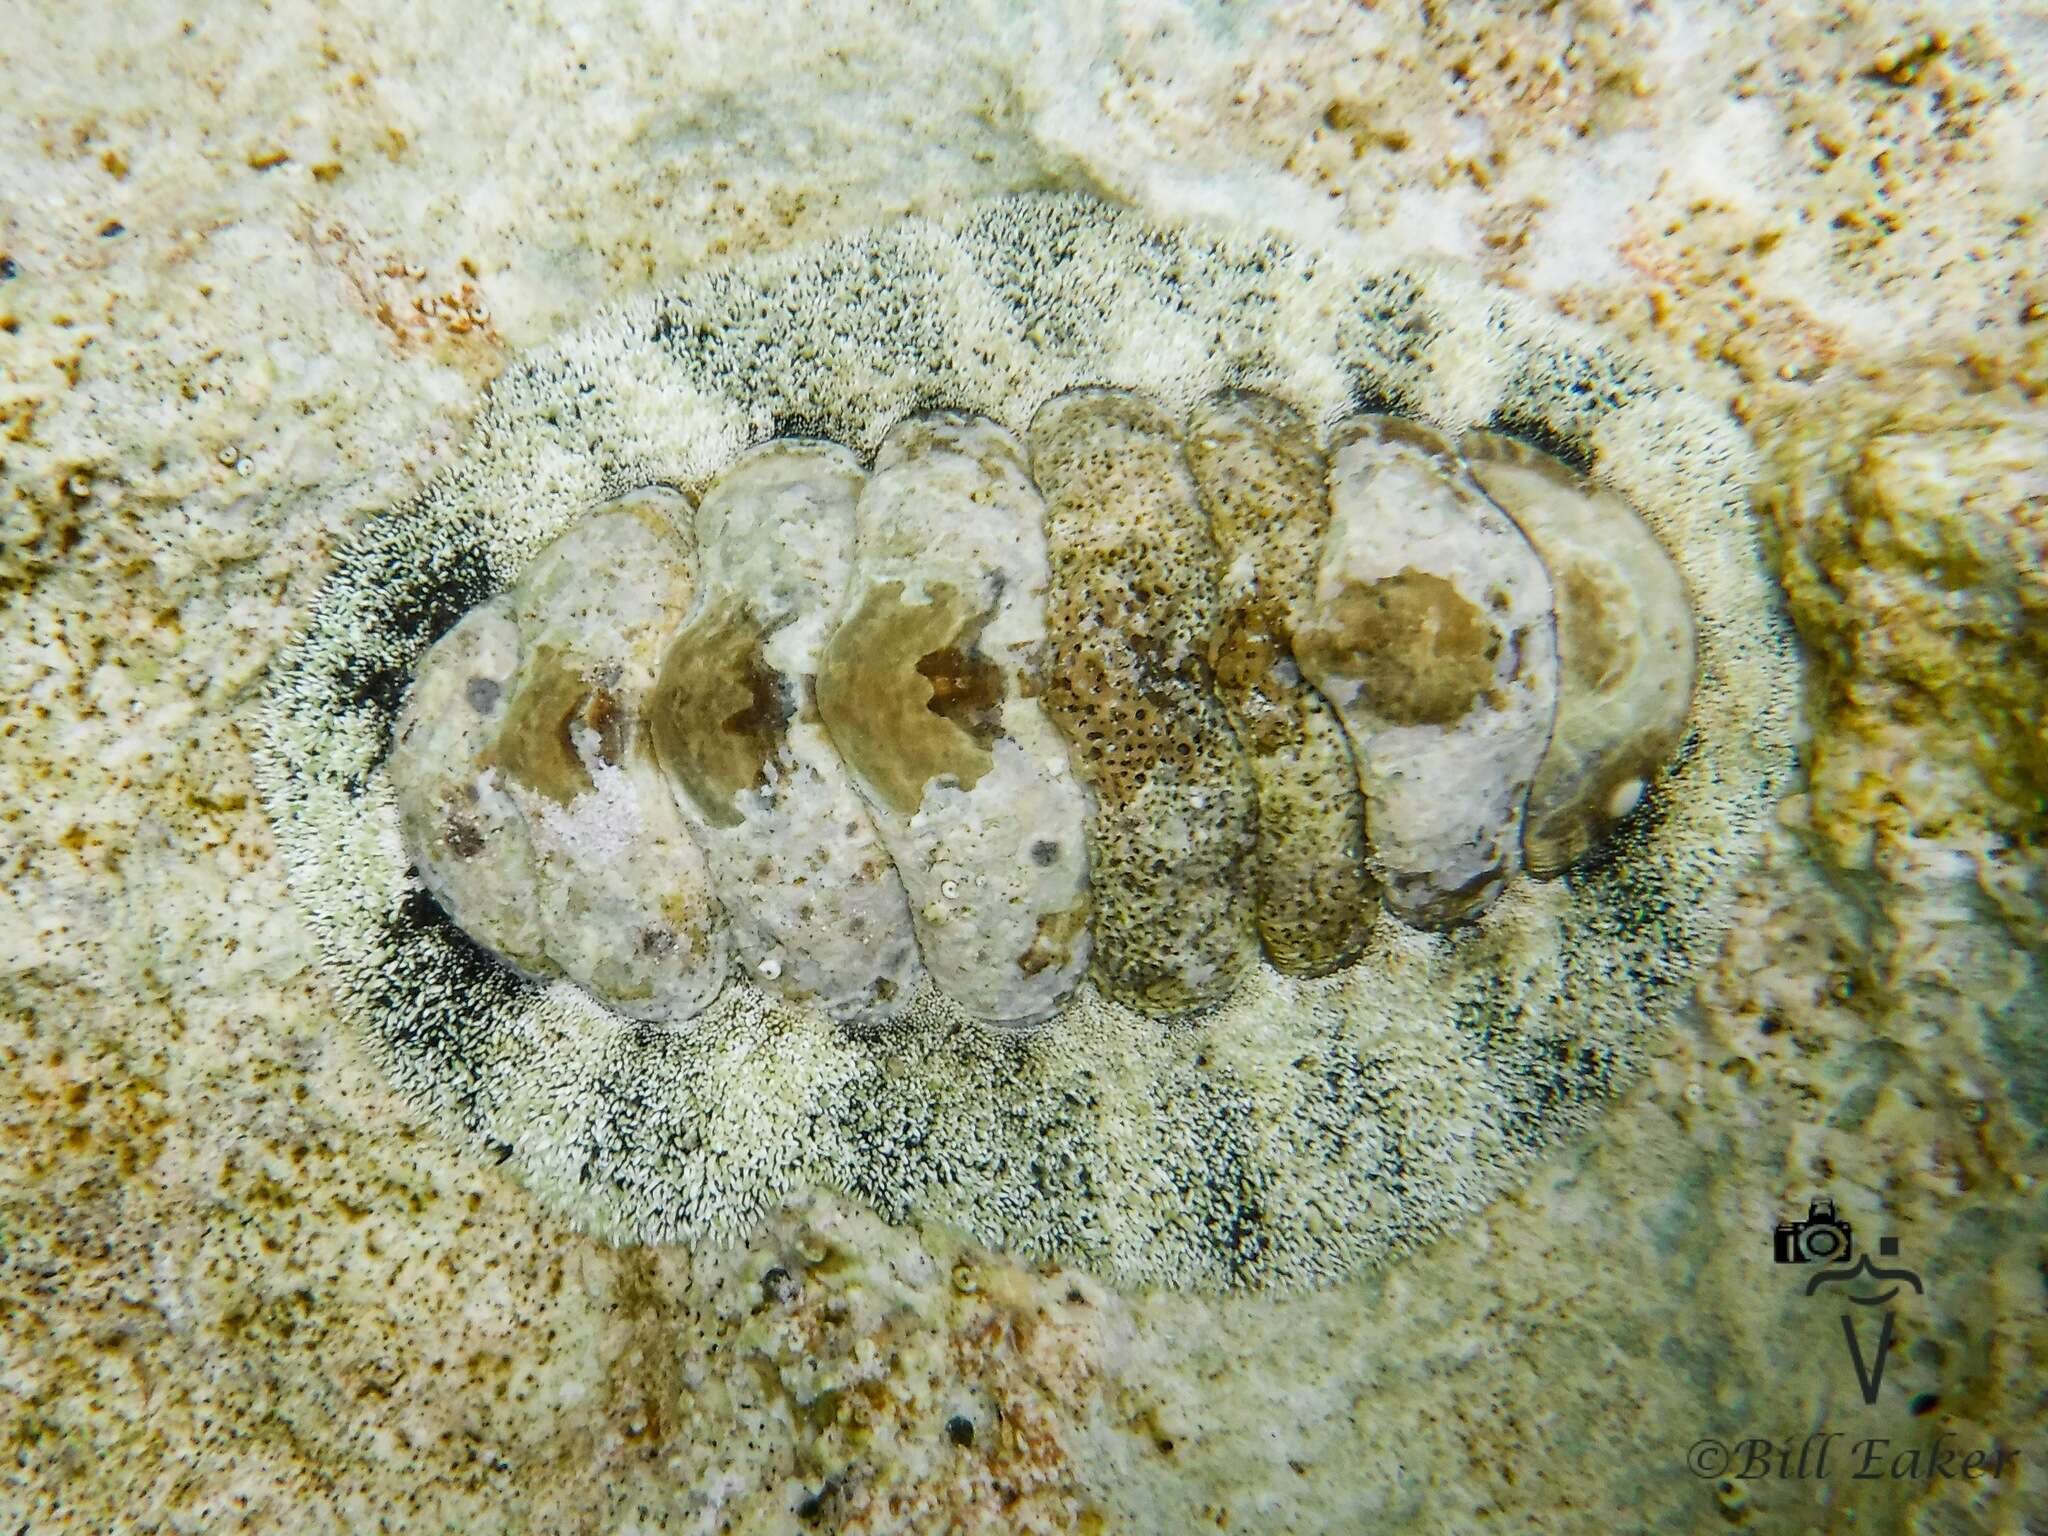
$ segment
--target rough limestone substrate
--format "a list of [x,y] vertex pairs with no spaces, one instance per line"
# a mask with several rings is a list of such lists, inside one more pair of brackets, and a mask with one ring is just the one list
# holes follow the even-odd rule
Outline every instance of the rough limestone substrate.
[[[343,1011],[369,1031],[406,1095],[514,1168],[568,1222],[616,1241],[731,1241],[785,1193],[821,1180],[871,1201],[891,1219],[948,1219],[993,1245],[1086,1266],[1125,1283],[1205,1288],[1325,1282],[1408,1249],[1495,1197],[1537,1153],[1623,1085],[1646,1036],[1684,1008],[1791,765],[1794,651],[1774,605],[1745,500],[1752,450],[1726,419],[1575,328],[1454,268],[1381,269],[1272,244],[1164,232],[1086,199],[1048,196],[983,204],[946,229],[918,222],[696,278],[675,292],[617,309],[516,366],[497,382],[460,461],[409,504],[373,519],[340,557],[309,628],[275,681],[261,771],[292,882],[315,925]],[[1604,863],[1555,882],[1521,881],[1479,924],[1438,935],[1382,920],[1359,964],[1323,981],[1290,981],[1263,965],[1233,1003],[1200,1019],[1162,1024],[1104,1004],[1089,985],[1045,1028],[1023,1034],[975,1025],[928,989],[896,1033],[866,1041],[778,1007],[737,979],[708,1013],[678,1031],[613,1018],[569,985],[519,981],[475,949],[409,879],[380,758],[415,659],[471,605],[508,585],[543,543],[604,498],[655,481],[696,494],[742,447],[778,432],[827,434],[866,454],[904,413],[941,404],[982,412],[1020,433],[1053,393],[1088,383],[1145,391],[1178,414],[1222,386],[1268,389],[1323,425],[1356,408],[1394,408],[1454,433],[1485,423],[1556,450],[1632,500],[1681,562],[1699,614],[1701,677],[1688,739]]]

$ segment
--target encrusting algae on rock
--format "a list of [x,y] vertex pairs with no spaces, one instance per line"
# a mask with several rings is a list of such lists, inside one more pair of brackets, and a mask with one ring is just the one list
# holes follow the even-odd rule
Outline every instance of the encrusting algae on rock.
[[1849,374],[1759,423],[1768,466],[1756,501],[1777,535],[1785,599],[1813,660],[1811,709],[1819,722],[1810,769],[1810,824],[1825,857],[1841,869],[1867,870],[1884,849],[1948,849],[2015,937],[2048,948],[2048,368],[1989,356],[1968,369],[1950,359],[1901,361]]
[[[1448,268],[1370,269],[1276,243],[1157,229],[1082,198],[1024,197],[745,265],[604,316],[502,378],[459,465],[347,550],[271,701],[266,793],[338,995],[411,1096],[498,1154],[572,1222],[621,1242],[728,1239],[809,1182],[1132,1282],[1208,1288],[1326,1281],[1406,1249],[1487,1200],[1625,1079],[1643,1038],[1684,1007],[1787,772],[1794,668],[1744,504],[1750,452],[1728,421],[1595,338]],[[654,579],[630,594],[611,573],[629,563]]]

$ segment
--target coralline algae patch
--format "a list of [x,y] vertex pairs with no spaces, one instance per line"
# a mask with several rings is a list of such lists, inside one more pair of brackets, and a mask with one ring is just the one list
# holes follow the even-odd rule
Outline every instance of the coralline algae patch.
[[262,771],[282,847],[339,997],[409,1095],[509,1164],[571,1222],[621,1242],[732,1239],[783,1195],[812,1182],[1128,1281],[1211,1288],[1327,1280],[1405,1249],[1482,1204],[1625,1079],[1645,1036],[1684,1008],[1787,771],[1794,665],[1747,514],[1750,450],[1726,420],[1597,340],[1451,268],[1376,269],[1353,258],[1159,229],[1084,199],[1023,197],[727,270],[607,315],[501,378],[458,464],[347,547],[272,695]]

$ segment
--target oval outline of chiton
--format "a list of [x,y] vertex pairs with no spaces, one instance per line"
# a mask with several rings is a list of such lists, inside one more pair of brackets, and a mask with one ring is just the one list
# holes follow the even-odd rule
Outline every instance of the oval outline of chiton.
[[[1754,453],[1726,415],[1588,330],[1446,264],[1386,265],[1261,237],[1163,228],[1084,197],[1032,194],[692,276],[674,291],[620,306],[515,363],[495,384],[455,465],[348,542],[267,697],[258,770],[289,878],[316,935],[327,981],[409,1099],[499,1158],[574,1226],[621,1243],[734,1240],[796,1189],[825,1183],[872,1202],[887,1218],[947,1220],[993,1245],[1088,1267],[1124,1283],[1203,1289],[1323,1283],[1404,1252],[1499,1194],[1628,1078],[1651,1034],[1683,1009],[1790,774],[1796,663],[1745,502]],[[1696,604],[1700,670],[1685,744],[1607,862],[1551,882],[1520,880],[1475,922],[1431,934],[1381,920],[1353,965],[1325,978],[1286,977],[1261,962],[1227,1002],[1191,1020],[1159,1020],[1106,1003],[1089,982],[1045,1025],[1027,1033],[977,1021],[927,988],[889,1031],[864,1036],[736,982],[686,1031],[621,1019],[564,981],[526,982],[482,961],[409,876],[381,761],[404,682],[422,651],[582,513],[638,485],[667,484],[694,499],[739,451],[797,420],[869,458],[897,420],[935,405],[982,414],[1021,438],[1046,400],[1082,386],[1137,391],[1184,424],[1196,402],[1224,388],[1262,389],[1325,430],[1361,400],[1398,402],[1444,436],[1521,420],[1574,447],[1677,559]]]

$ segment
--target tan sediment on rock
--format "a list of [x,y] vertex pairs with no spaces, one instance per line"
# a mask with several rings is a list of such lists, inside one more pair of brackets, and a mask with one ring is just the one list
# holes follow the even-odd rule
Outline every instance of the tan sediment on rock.
[[1649,783],[1683,737],[1694,684],[1697,644],[1689,595],[1672,559],[1637,513],[1612,491],[1591,484],[1552,457],[1512,438],[1485,432],[1468,434],[1459,445],[1468,467],[1488,496],[1513,518],[1549,570],[1554,597],[1559,678],[1557,712],[1550,743],[1530,789],[1521,839],[1527,871],[1538,878],[1552,878],[1596,848],[1639,802]]
[[903,881],[924,964],[942,990],[979,1018],[1007,1021],[1033,1020],[1058,1006],[1083,976],[1089,959],[1086,794],[1069,768],[1066,749],[1039,701],[1048,574],[1042,504],[1015,437],[987,418],[940,411],[904,420],[886,437],[858,505],[855,565],[840,623],[825,648],[817,683],[818,709],[834,744],[870,803],[877,828]]
[[1185,452],[1220,554],[1219,610],[1209,652],[1216,694],[1227,713],[1257,789],[1258,844],[1253,867],[1256,920],[1266,955],[1279,970],[1294,975],[1322,975],[1349,963],[1363,949],[1379,909],[1378,885],[1368,866],[1365,809],[1350,745],[1334,709],[1302,675],[1294,656],[1294,631],[1311,596],[1327,524],[1326,463],[1309,422],[1271,396],[1233,390],[1201,402],[1190,419]]
[[922,974],[901,882],[817,713],[813,695],[819,659],[851,571],[855,503],[866,477],[854,455],[828,442],[777,439],[742,454],[707,492],[695,518],[699,564],[698,604],[667,648],[646,710],[651,744],[702,850],[743,964],[758,983],[791,1002],[815,1004],[836,1020],[875,1023],[898,1017],[914,995]]
[[1803,392],[1759,423],[1768,462],[1756,505],[1775,524],[1787,607],[1811,655],[1808,823],[1817,852],[1839,869],[1955,874],[1976,887],[2012,936],[2037,949],[2048,948],[2048,348],[2026,356],[1987,348],[1960,367],[1948,356],[1870,364],[1820,391]]
[[1085,389],[1058,396],[1040,409],[1029,430],[1032,472],[1047,500],[1046,534],[1054,575],[1048,617],[1047,707],[1072,746],[1076,770],[1097,799],[1088,834],[1095,903],[1096,976],[1108,995],[1150,1014],[1173,1013],[1221,1001],[1258,957],[1252,903],[1243,868],[1256,843],[1257,792],[1211,685],[1207,654],[1217,610],[1217,555],[1171,420],[1157,405],[1127,392]]
[[1529,541],[1477,488],[1442,435],[1406,420],[1366,415],[1345,420],[1330,435],[1331,526],[1317,578],[1312,614],[1296,636],[1301,667],[1339,711],[1356,755],[1387,906],[1412,924],[1439,926],[1475,916],[1498,898],[1519,867],[1523,803],[1548,742],[1556,706],[1557,672],[1550,580]]
[[[948,208],[1041,168],[1133,203],[1332,223],[1367,251],[1455,232],[1494,278],[1681,373],[1774,448],[1750,403],[1807,411],[1875,346],[2048,339],[2040,182],[2013,148],[2048,137],[2048,54],[2037,7],[1286,6],[1232,28],[1226,11],[1064,10],[991,31],[974,10],[725,12],[611,9],[582,74],[553,27],[507,26],[485,54],[459,11],[413,27],[380,2],[342,15],[321,47],[282,48],[152,5],[82,29],[52,6],[16,9],[9,231],[7,459],[12,802],[12,1045],[7,1289],[18,1443],[7,1498],[19,1521],[115,1530],[152,1506],[193,1523],[604,1526],[790,1525],[789,1504],[825,1491],[819,1528],[1190,1528],[1206,1493],[1272,1528],[1431,1521],[1414,1499],[1530,1526],[1621,1508],[1644,1530],[1747,1525],[2021,1526],[2040,1501],[2037,1475],[1911,1484],[1644,1477],[1690,1439],[1703,1379],[1748,1422],[1805,1424],[1820,1388],[1849,1392],[1840,1326],[1759,1280],[1754,1229],[1825,1183],[1885,1221],[1931,1289],[1898,1319],[1937,1337],[1892,1362],[1896,1409],[1919,1361],[1942,1405],[1907,1431],[2038,1446],[2040,1125],[2014,1109],[2024,1081],[1983,1057],[1979,1006],[1917,984],[2009,936],[1980,919],[1873,934],[1867,903],[1906,828],[1967,825],[1944,805],[2001,747],[1892,672],[1887,584],[1815,589],[1816,621],[1855,669],[1808,671],[1832,795],[1812,851],[1876,847],[1837,930],[1776,910],[1823,877],[1782,853],[1706,974],[1770,966],[1752,1011],[1650,1038],[1651,1079],[1594,1118],[1569,1166],[1329,1306],[1066,1294],[1034,1248],[958,1308],[937,1224],[860,1228],[821,1265],[796,1208],[721,1256],[707,1242],[614,1251],[572,1233],[582,1146],[535,1155],[571,1187],[556,1209],[517,1182],[531,1145],[501,1128],[443,1136],[415,1078],[403,1111],[365,1069],[369,1035],[283,895],[285,855],[247,794],[245,697],[358,521],[458,457],[475,387],[518,366],[515,349],[641,281],[809,240],[899,207]],[[1930,618],[1955,623],[2040,562],[1921,574]],[[786,1263],[842,1343],[840,1375],[756,1285],[767,1263]],[[983,1325],[1034,1353],[994,1372],[1038,1399],[1026,1421],[947,1331]],[[503,329],[454,334],[438,299],[462,254]],[[715,1175],[635,1182],[650,1209],[733,1198]],[[946,1443],[947,1393],[1000,1403],[965,1453]],[[1546,1470],[1474,1462],[1534,1424],[1556,1455]],[[1603,1338],[1673,1339],[1621,1378]],[[1100,1397],[1070,1393],[1047,1355],[1100,1371]],[[297,155],[268,174],[241,173],[270,133]],[[1858,574],[1855,532],[1828,555],[1829,582]],[[739,1325],[784,1347],[772,1364],[731,1339]],[[1661,1190],[1738,1225],[1674,1219]],[[95,839],[78,862],[58,838],[76,824]],[[1044,1313],[1100,1329],[1079,1348]],[[1445,1341],[1485,1339],[1444,1369]],[[1094,1509],[1044,1507],[1070,1486]]]

